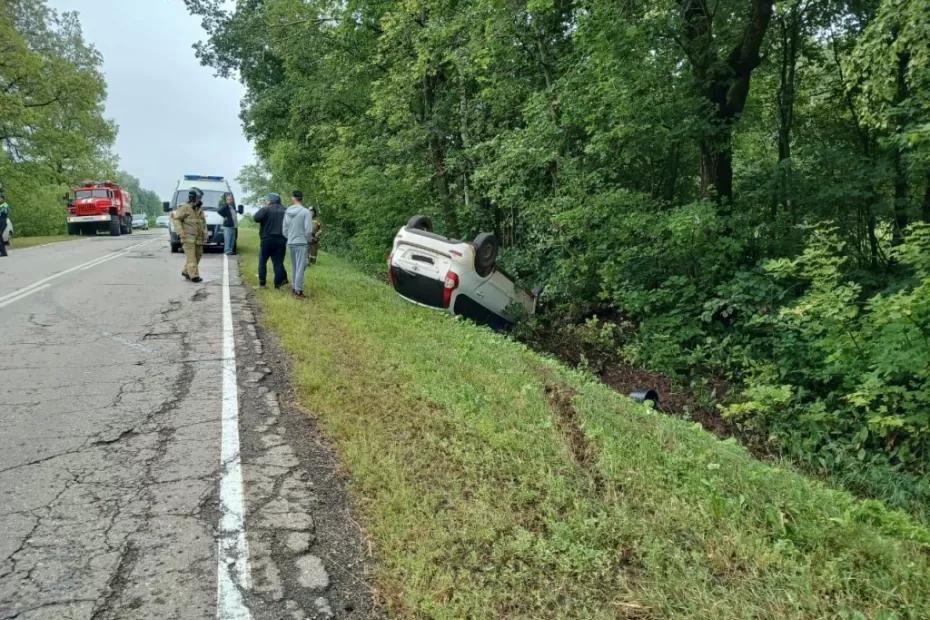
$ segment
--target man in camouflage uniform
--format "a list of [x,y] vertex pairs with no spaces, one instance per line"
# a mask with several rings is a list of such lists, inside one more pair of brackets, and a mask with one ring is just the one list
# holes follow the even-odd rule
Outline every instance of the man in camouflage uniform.
[[319,208],[311,205],[310,208],[311,216],[313,223],[313,231],[309,247],[309,259],[307,264],[308,266],[316,263],[318,255],[322,225],[319,216]]
[[206,220],[202,205],[203,192],[197,188],[192,188],[188,195],[188,201],[179,207],[175,212],[174,218],[176,230],[183,245],[186,261],[182,276],[193,282],[201,282],[203,278],[199,277],[199,262],[203,253],[203,249],[207,234]]

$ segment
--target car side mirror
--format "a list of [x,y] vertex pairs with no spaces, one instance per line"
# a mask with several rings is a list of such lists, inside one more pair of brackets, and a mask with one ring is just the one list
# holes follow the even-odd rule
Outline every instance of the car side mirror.
[[170,203],[166,201],[167,202],[162,202],[163,212],[167,213],[171,211],[170,207]]
[[239,215],[244,214],[244,206],[240,204],[239,206],[238,204],[237,211]]

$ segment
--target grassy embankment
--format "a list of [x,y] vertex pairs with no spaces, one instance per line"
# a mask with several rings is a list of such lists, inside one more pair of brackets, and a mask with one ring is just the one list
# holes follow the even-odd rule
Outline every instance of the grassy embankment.
[[[721,441],[696,426],[635,405],[603,385],[486,329],[402,302],[387,286],[364,276],[330,255],[308,273],[308,301],[300,302],[274,289],[257,292],[264,324],[277,332],[294,361],[294,384],[305,407],[318,416],[351,477],[351,491],[362,524],[375,545],[379,594],[393,616],[408,618],[930,618],[930,534],[924,527],[876,502],[861,502],[787,469],[756,461],[735,441]],[[241,240],[245,281],[255,285],[255,234],[248,231]]]
[[10,250],[21,249],[46,244],[61,242],[75,239],[77,237],[66,235],[52,235],[50,236],[18,237],[14,236],[12,240],[12,244],[8,246]]

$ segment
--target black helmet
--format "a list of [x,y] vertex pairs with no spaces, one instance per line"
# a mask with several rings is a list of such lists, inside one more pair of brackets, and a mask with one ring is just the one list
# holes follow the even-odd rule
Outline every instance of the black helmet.
[[188,200],[191,202],[196,202],[200,200],[203,196],[203,192],[198,188],[194,187],[189,190],[188,195]]

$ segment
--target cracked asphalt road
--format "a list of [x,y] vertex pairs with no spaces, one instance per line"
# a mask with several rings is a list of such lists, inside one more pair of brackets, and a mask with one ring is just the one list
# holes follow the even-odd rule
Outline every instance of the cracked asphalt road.
[[[101,237],[21,250],[0,261],[0,312],[3,316],[0,383],[0,619],[217,618],[218,485],[224,469],[220,464],[222,382],[222,254],[206,254],[202,263],[203,284],[194,285],[179,278],[183,257],[168,253],[164,230],[115,238]],[[248,293],[239,284],[236,264],[230,260],[230,294],[236,340],[241,454],[251,583],[238,584],[250,618],[367,618],[377,616],[365,568],[364,544],[346,501],[338,468],[310,418],[286,403],[287,379],[277,347],[257,328]]]

